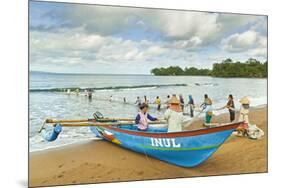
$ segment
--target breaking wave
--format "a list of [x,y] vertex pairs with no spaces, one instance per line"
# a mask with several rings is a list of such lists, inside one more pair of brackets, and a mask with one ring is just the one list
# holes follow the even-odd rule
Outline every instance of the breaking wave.
[[69,88],[70,90],[71,91],[75,91],[78,89],[83,91],[87,89],[91,89],[94,91],[99,91],[116,90],[126,90],[143,89],[150,89],[166,87],[174,87],[189,86],[186,84],[168,84],[164,85],[145,85],[127,86],[119,86],[101,87],[96,87],[82,88],[78,87],[62,88],[56,88],[38,89],[30,89],[30,92],[66,92]]

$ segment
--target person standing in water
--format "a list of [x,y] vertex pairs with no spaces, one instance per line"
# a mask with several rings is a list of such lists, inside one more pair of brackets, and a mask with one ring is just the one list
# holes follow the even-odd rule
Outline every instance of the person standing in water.
[[84,96],[87,97],[88,95],[88,89],[85,89],[84,92]]
[[142,103],[139,108],[140,110],[140,111],[136,117],[135,120],[135,122],[137,125],[138,130],[142,131],[146,131],[148,129],[149,123],[148,125],[148,120],[153,121],[157,121],[158,119],[154,117],[153,117],[149,114],[148,113],[148,105],[146,103]]
[[201,105],[200,107],[202,107],[202,111],[205,112],[205,124],[207,124],[211,123],[211,121],[213,113],[212,105],[212,101],[208,96],[206,93],[204,96],[204,101]]
[[194,109],[195,105],[194,107],[194,101],[192,95],[189,95],[189,100],[187,105],[189,105],[190,109],[190,117],[193,117],[194,115]]
[[164,119],[167,120],[168,124],[168,132],[181,132],[182,130],[182,126],[184,118],[183,114],[182,109],[180,106],[180,102],[177,98],[176,95],[173,95],[169,101],[169,107],[164,114]]
[[160,96],[157,96],[155,102],[156,105],[157,103],[157,110],[160,111],[161,107],[161,101],[159,97]]
[[158,95],[155,100],[155,104],[157,104],[157,110],[160,111],[161,107],[161,100]]
[[88,89],[87,94],[89,100],[93,99],[92,98],[92,89]]
[[126,97],[123,97],[123,102],[126,103]]
[[80,91],[78,87],[75,91],[76,95],[80,95],[79,94]]
[[182,109],[183,112],[184,110],[184,99],[181,93],[179,96],[180,105]]
[[69,89],[67,89],[67,94],[70,95],[71,94],[71,90]]
[[137,104],[139,107],[141,104],[141,100],[139,96],[138,96],[136,101],[135,104]]
[[228,97],[228,101],[227,104],[222,108],[228,108],[230,116],[230,122],[234,121],[235,119],[235,107],[234,103],[233,96],[231,93]]
[[145,94],[144,97],[144,103],[148,104],[149,101],[148,100]]
[[167,110],[169,107],[169,105],[170,95],[167,96],[167,101],[165,102]]

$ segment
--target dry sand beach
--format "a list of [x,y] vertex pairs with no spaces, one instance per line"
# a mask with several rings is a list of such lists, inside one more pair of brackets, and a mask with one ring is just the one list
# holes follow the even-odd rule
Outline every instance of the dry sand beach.
[[[30,154],[29,169],[29,186],[33,187],[38,186],[61,185],[69,184],[92,183],[140,180],[172,178],[201,176],[248,173],[263,172],[267,172],[267,107],[252,109],[249,117],[252,124],[255,124],[265,132],[265,136],[260,140],[253,140],[246,138],[232,136],[219,148],[217,152],[201,165],[193,168],[184,168],[173,165],[127,150],[105,141],[91,141],[74,145],[38,152],[33,152]],[[222,114],[214,118],[214,122],[228,122],[228,114]],[[202,128],[202,121],[198,120],[190,128]]]

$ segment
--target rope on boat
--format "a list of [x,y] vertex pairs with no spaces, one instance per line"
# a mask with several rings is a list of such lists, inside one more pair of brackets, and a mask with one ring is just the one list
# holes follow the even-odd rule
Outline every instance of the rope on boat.
[[[185,121],[182,123],[184,126],[185,127],[187,127],[191,124],[196,120],[197,120],[197,119],[199,116],[203,111],[200,111],[197,115],[192,118],[191,120]],[[185,124],[186,123],[188,124]]]
[[[163,170],[157,167],[157,164],[156,166],[147,154],[145,150],[146,149],[142,147],[142,149],[144,153],[146,159],[151,165],[153,169],[157,169],[159,171],[165,172]],[[133,137],[134,139],[136,138],[134,137]]]

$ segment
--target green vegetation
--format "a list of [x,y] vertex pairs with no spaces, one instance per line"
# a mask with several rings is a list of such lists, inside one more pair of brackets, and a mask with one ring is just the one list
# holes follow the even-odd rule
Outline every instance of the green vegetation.
[[233,63],[231,59],[226,59],[221,63],[217,63],[213,64],[212,76],[219,77],[253,77],[260,78],[267,77],[267,62],[262,63],[255,59],[250,59],[245,62],[246,63],[237,62]]
[[195,75],[205,76],[224,77],[242,77],[259,78],[263,78],[267,77],[267,61],[263,63],[255,59],[250,58],[252,59],[250,59],[243,63],[239,62],[234,62],[230,59],[227,59],[221,62],[222,63],[217,63],[213,64],[213,66],[212,70],[208,69],[200,69],[193,67],[187,68],[187,67],[183,69],[181,67],[177,66],[171,66],[166,68],[160,67],[162,68],[155,68],[151,70],[151,74],[159,76],[176,75],[188,75],[186,76]]
[[198,69],[194,67],[187,68],[187,66],[184,70],[178,66],[171,66],[167,68],[155,68],[151,70],[151,73],[155,75],[163,75],[161,76],[170,75],[198,75],[205,76],[210,75],[210,72],[212,72],[208,69]]

